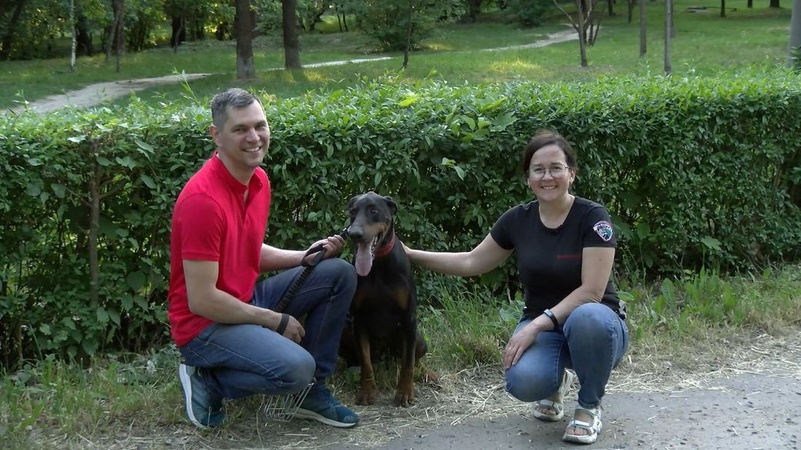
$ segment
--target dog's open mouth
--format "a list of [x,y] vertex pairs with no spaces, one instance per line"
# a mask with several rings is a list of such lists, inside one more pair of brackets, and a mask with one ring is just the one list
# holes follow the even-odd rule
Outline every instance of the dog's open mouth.
[[357,247],[355,261],[355,267],[358,275],[364,277],[368,275],[371,269],[374,257],[374,254],[377,247],[382,238],[382,234],[378,234],[372,241],[361,241],[357,242]]

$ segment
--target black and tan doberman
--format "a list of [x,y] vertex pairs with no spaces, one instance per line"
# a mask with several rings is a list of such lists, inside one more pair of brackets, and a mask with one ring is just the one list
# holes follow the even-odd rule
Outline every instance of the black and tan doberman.
[[426,342],[418,332],[416,315],[417,301],[415,284],[410,264],[402,245],[395,235],[394,222],[397,206],[391,197],[381,196],[372,191],[350,198],[348,206],[350,221],[347,233],[354,246],[354,263],[358,276],[358,284],[350,309],[352,327],[347,327],[343,335],[341,354],[349,363],[356,358],[361,369],[360,388],[356,398],[357,404],[373,404],[376,400],[376,385],[373,359],[384,351],[401,357],[400,373],[394,401],[396,405],[407,406],[414,403],[415,393],[413,381],[415,364],[427,351]]

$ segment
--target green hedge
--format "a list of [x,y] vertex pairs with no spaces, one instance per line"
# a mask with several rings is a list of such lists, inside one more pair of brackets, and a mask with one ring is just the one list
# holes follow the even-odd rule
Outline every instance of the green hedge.
[[[267,240],[282,247],[304,248],[318,237],[336,232],[346,225],[345,205],[350,196],[372,189],[399,202],[398,230],[405,242],[427,249],[466,249],[482,240],[503,210],[530,199],[519,166],[523,146],[538,128],[556,128],[573,142],[580,158],[575,193],[608,205],[620,237],[619,270],[640,276],[667,274],[705,265],[734,271],[798,258],[801,238],[801,153],[801,92],[799,76],[786,70],[708,79],[603,79],[596,83],[540,85],[526,82],[478,86],[452,86],[434,81],[406,86],[389,77],[357,87],[265,105],[274,135],[266,164],[275,191]],[[3,226],[0,230],[0,344],[3,366],[10,367],[27,358],[56,353],[76,356],[114,349],[140,349],[166,340],[165,292],[168,276],[169,227],[172,204],[184,182],[214,150],[206,129],[210,120],[207,104],[184,108],[169,104],[157,109],[135,103],[123,109],[65,110],[41,116],[30,112],[0,116],[0,216]],[[493,290],[507,286],[511,263],[481,280]],[[419,278],[422,302],[432,301],[434,276],[421,272]]]

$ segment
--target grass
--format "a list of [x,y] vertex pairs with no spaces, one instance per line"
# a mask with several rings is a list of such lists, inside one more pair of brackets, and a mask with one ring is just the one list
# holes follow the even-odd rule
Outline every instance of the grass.
[[[197,431],[182,419],[182,397],[176,374],[179,355],[171,345],[146,354],[99,357],[86,366],[50,359],[33,363],[14,374],[0,378],[0,432],[8,449],[149,448],[241,447],[308,448],[346,438],[336,432],[321,438],[306,422],[266,423],[258,412],[263,398],[256,396],[227,403],[228,423],[214,432]],[[801,266],[790,266],[755,274],[724,276],[706,271],[646,286],[621,281],[622,295],[629,303],[629,323],[633,336],[628,358],[613,377],[613,391],[616,378],[624,384],[636,379],[636,388],[659,390],[670,388],[670,375],[654,374],[655,367],[669,367],[672,376],[692,377],[746,362],[743,358],[755,342],[769,338],[791,361],[794,357],[782,349],[784,339],[797,345],[801,296]],[[447,277],[442,277],[440,307],[422,306],[419,312],[420,327],[431,345],[424,361],[442,380],[435,386],[417,380],[418,406],[404,410],[390,406],[398,366],[388,360],[376,363],[380,404],[360,410],[365,424],[346,437],[364,444],[387,430],[385,421],[424,422],[464,414],[467,408],[477,415],[489,407],[479,390],[501,391],[500,351],[516,322],[520,309],[519,300],[511,301],[486,294],[448,289]],[[359,380],[354,372],[342,368],[331,380],[332,387],[346,403],[352,403]]]
[[[441,376],[437,388],[418,382],[419,407],[401,410],[381,405],[362,409],[363,426],[349,435],[296,424],[266,424],[257,413],[261,399],[254,397],[228,403],[229,425],[213,432],[200,432],[187,425],[182,417],[181,394],[175,374],[179,356],[172,346],[139,355],[104,355],[86,365],[49,359],[31,363],[15,373],[0,376],[0,436],[6,449],[260,447],[305,448],[346,439],[365,439],[404,419],[425,422],[434,418],[480,411],[485,403],[473,401],[478,389],[501,389],[500,351],[517,319],[520,303],[454,287],[444,276],[436,308],[426,303],[419,310],[420,326],[431,344],[425,363]],[[764,337],[797,340],[801,302],[801,267],[791,266],[728,277],[707,270],[656,283],[639,280],[620,280],[621,294],[627,301],[633,340],[628,359],[613,378],[643,377],[638,386],[667,385],[653,367],[671,366],[673,374],[687,374],[725,363],[732,347],[743,348]],[[399,70],[400,54],[376,55],[363,35],[355,32],[307,35],[302,38],[303,64],[390,55],[392,60],[294,71],[282,71],[283,57],[275,35],[259,39],[256,56],[258,78],[246,83],[235,80],[234,44],[210,41],[185,45],[176,55],[166,48],[123,56],[121,73],[101,57],[79,59],[77,71],[69,72],[66,59],[0,63],[0,107],[11,106],[22,97],[33,100],[95,82],[193,72],[215,74],[189,84],[196,98],[188,100],[183,86],[161,86],[137,94],[147,102],[197,101],[225,87],[239,85],[262,89],[280,99],[351,85],[360,76],[371,78]],[[590,68],[580,69],[576,41],[541,48],[488,51],[478,50],[528,44],[567,27],[558,23],[524,31],[492,19],[469,25],[450,25],[426,42],[426,51],[415,52],[402,79],[411,83],[432,76],[454,83],[500,82],[517,78],[539,82],[596,80],[604,76],[652,76],[662,74],[661,3],[649,3],[648,56],[639,59],[638,25],[626,23],[624,6],[618,2],[618,16],[604,19],[598,43],[588,51]],[[724,19],[717,16],[717,2],[684,0],[676,3],[676,36],[672,47],[674,76],[709,75],[749,66],[786,63],[790,10],[738,7]],[[347,403],[352,401],[358,378],[344,369],[333,378],[333,386]],[[392,397],[394,365],[381,362],[378,374],[383,402]],[[687,13],[686,7],[706,4],[710,13]]]
[[[403,61],[400,53],[375,54],[373,44],[360,32],[339,33],[329,25],[327,32],[301,36],[302,64],[391,56],[391,60],[293,71],[283,71],[283,55],[280,34],[258,37],[254,46],[257,79],[242,82],[235,79],[235,43],[211,40],[186,44],[175,53],[167,47],[122,56],[120,73],[115,72],[115,60],[106,61],[104,56],[78,59],[76,71],[70,72],[68,58],[39,61],[2,62],[0,66],[0,108],[10,107],[23,99],[31,101],[97,82],[168,75],[174,73],[212,73],[212,77],[190,83],[198,99],[203,99],[225,87],[236,85],[267,91],[278,99],[298,96],[309,91],[335,89],[353,84],[359,77],[375,78],[388,72],[398,72]],[[589,68],[580,68],[577,40],[540,48],[514,49],[498,51],[477,51],[523,45],[542,40],[550,33],[570,30],[561,12],[551,11],[551,23],[540,28],[522,29],[499,21],[497,14],[489,14],[476,24],[455,24],[442,27],[437,34],[425,41],[425,50],[413,53],[401,80],[413,82],[433,75],[454,84],[509,81],[517,78],[538,82],[571,81],[591,81],[603,76],[651,76],[663,73],[663,8],[661,3],[648,2],[648,51],[646,57],[639,58],[639,31],[636,11],[633,23],[627,23],[625,7],[619,3],[616,17],[604,18],[598,41],[588,50]],[[784,64],[787,58],[790,9],[748,8],[738,6],[724,18],[717,17],[717,2],[681,0],[675,6],[676,37],[672,41],[672,67],[675,76],[706,75],[753,65]],[[162,85],[136,94],[147,101],[189,102],[182,87]],[[689,13],[687,6],[708,6],[708,13]]]

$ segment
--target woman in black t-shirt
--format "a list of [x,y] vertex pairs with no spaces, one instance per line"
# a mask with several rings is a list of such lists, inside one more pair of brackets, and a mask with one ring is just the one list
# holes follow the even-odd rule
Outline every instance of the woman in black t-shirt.
[[514,253],[525,294],[525,306],[522,318],[502,354],[508,393],[522,401],[535,402],[534,417],[547,421],[560,421],[564,414],[563,400],[572,382],[571,367],[579,377],[578,407],[563,436],[567,442],[594,443],[601,430],[601,401],[612,370],[622,359],[629,343],[629,333],[625,321],[625,306],[619,299],[611,277],[616,245],[616,237],[607,211],[602,205],[570,194],[569,189],[575,178],[577,169],[575,152],[565,139],[556,132],[539,131],[525,148],[522,169],[527,184],[537,199],[511,208],[500,217],[482,242],[469,252],[429,252],[406,248],[410,260],[414,263],[441,273],[464,276],[478,275],[494,269]]

